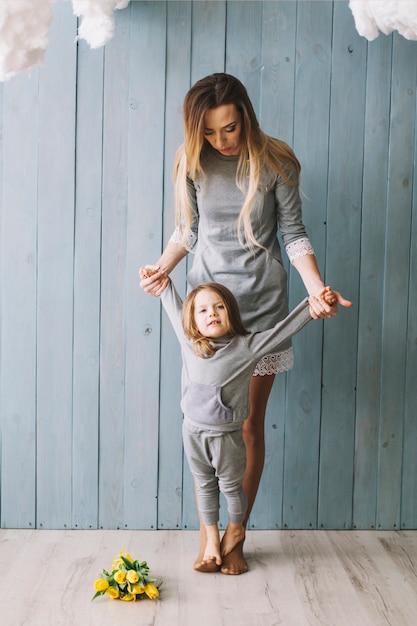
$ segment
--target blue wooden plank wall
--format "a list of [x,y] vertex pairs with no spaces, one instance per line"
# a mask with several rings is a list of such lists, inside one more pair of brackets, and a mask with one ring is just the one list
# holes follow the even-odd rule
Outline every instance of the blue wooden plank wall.
[[[189,85],[210,72],[227,70],[245,82],[264,129],[292,144],[301,162],[305,221],[325,279],[356,304],[331,321],[313,323],[295,338],[296,365],[290,373],[277,377],[269,404],[266,427],[267,460],[250,528],[417,528],[417,171],[416,116],[417,44],[394,34],[369,43],[357,34],[347,1],[136,1],[116,13],[116,34],[106,48],[92,51],[84,42],[75,43],[77,24],[68,2],[56,2],[45,67],[14,78],[0,88],[0,238],[0,310],[1,526],[23,528],[196,528],[197,520],[192,481],[182,455],[179,395],[181,366],[177,342],[158,302],[141,292],[137,275],[138,266],[157,259],[173,228],[172,162],[182,136],[181,103]],[[291,304],[305,295],[299,276],[289,268]],[[179,290],[185,294],[188,258],[172,273]]]

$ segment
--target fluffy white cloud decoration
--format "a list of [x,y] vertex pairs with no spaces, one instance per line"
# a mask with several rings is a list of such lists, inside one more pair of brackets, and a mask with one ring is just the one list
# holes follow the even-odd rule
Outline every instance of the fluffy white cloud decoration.
[[2,0],[0,4],[0,81],[7,81],[18,72],[36,66],[42,65],[44,61],[45,51],[49,42],[48,31],[53,15],[52,6],[54,0],[14,0]]
[[[19,72],[44,64],[45,51],[49,42],[49,27],[53,17],[53,5],[56,0],[0,0],[0,81],[6,81]],[[114,11],[128,6],[130,0],[72,0],[73,14],[81,18],[81,22],[78,32],[78,38],[85,39],[92,49],[105,45],[113,36],[115,27]]]
[[130,0],[72,0],[73,10],[74,14],[82,18],[80,26],[78,30],[78,37],[87,41],[91,48],[98,48],[104,45],[113,37],[115,25],[114,14],[114,9],[123,9],[129,4]]
[[389,34],[396,29],[405,39],[417,40],[417,0],[349,0],[349,6],[352,12],[358,33],[371,41],[378,37],[380,31],[385,34]]
[[[17,73],[35,66],[43,65],[45,52],[49,42],[48,30],[53,16],[52,6],[56,0],[0,0],[0,81],[8,80]],[[370,40],[376,39],[380,31],[387,35],[395,30],[408,39],[417,40],[417,0],[348,0],[358,33]],[[72,0],[74,14],[82,19],[78,32],[78,37],[87,41],[91,48],[97,48],[103,46],[113,37],[115,28],[114,11],[128,6],[131,0]]]

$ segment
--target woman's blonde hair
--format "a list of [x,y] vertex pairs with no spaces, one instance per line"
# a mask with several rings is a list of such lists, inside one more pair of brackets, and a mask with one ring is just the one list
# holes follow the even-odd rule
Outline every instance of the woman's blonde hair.
[[250,334],[243,325],[237,301],[229,289],[223,285],[215,282],[211,282],[202,284],[192,290],[187,296],[184,301],[182,311],[182,323],[185,335],[193,342],[195,354],[203,358],[209,358],[215,354],[215,350],[209,338],[202,335],[198,329],[195,319],[195,299],[197,294],[205,290],[212,291],[219,297],[224,305],[227,314],[229,327],[228,331],[231,336],[244,335]]
[[[241,144],[236,177],[236,184],[245,196],[244,202],[238,219],[237,230],[239,240],[242,246],[246,245],[252,249],[256,246],[262,247],[255,238],[251,223],[251,214],[261,178],[262,169],[266,167],[271,175],[272,183],[278,174],[289,184],[295,186],[299,184],[300,165],[292,149],[285,143],[267,135],[261,130],[251,102],[244,86],[237,78],[225,73],[215,73],[200,80],[186,93],[183,106],[183,117],[185,138],[175,157],[174,174],[175,200],[177,224],[185,244],[190,233],[192,218],[192,211],[187,189],[187,177],[194,181],[198,174],[204,174],[200,159],[205,140],[204,133],[204,119],[207,111],[223,105],[234,104],[241,116]],[[288,172],[295,169],[297,175],[295,181]]]

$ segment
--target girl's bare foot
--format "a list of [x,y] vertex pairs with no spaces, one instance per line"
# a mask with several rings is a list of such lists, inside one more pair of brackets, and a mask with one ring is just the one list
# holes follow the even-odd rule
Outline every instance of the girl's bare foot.
[[203,561],[208,562],[215,562],[218,566],[222,563],[220,547],[220,539],[219,532],[217,524],[212,525],[206,525],[207,540],[205,549],[203,557]]
[[211,573],[218,572],[222,563],[220,549],[220,541],[218,529],[216,524],[215,528],[202,526],[199,533],[200,547],[199,554],[194,564],[194,569],[200,572]]
[[222,560],[222,564],[220,569],[221,573],[228,575],[239,575],[248,571],[248,565],[243,555],[243,548],[244,542],[243,540],[234,547],[230,553],[224,556]]
[[201,521],[200,520],[199,537],[199,551],[194,563],[194,569],[198,569],[199,564],[202,562],[206,544],[207,540],[207,537],[205,528]]

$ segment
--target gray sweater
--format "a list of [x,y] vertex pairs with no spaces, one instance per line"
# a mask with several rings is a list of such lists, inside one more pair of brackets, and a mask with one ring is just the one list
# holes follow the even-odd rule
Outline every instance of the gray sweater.
[[161,300],[173,326],[181,346],[183,362],[182,395],[181,406],[184,416],[197,426],[218,431],[230,431],[238,429],[249,414],[249,388],[254,369],[258,361],[265,355],[280,349],[282,344],[301,329],[311,319],[307,298],[302,301],[286,318],[268,330],[252,333],[245,336],[233,336],[228,335],[212,342],[217,352],[211,357],[206,359],[195,355],[192,341],[185,337],[181,321],[182,301],[170,280],[168,285],[162,294]]

